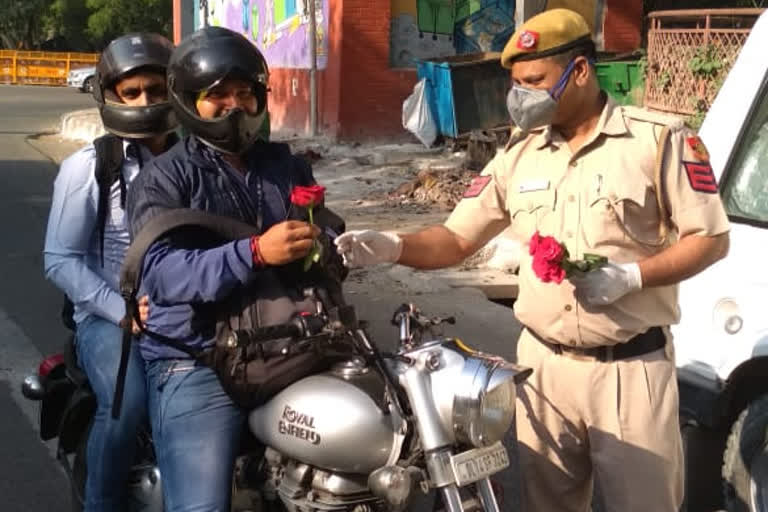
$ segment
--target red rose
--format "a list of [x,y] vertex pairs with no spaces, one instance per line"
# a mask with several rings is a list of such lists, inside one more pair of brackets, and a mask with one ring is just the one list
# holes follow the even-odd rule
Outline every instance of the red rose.
[[565,277],[565,270],[560,267],[559,263],[546,260],[540,256],[534,257],[533,264],[533,270],[536,276],[543,282],[553,282],[560,284]]
[[537,231],[531,238],[529,248],[529,252],[533,257],[532,267],[535,274],[538,278],[544,282],[550,282],[561,283],[567,274],[562,266],[563,259],[567,256],[564,247],[557,240],[550,236],[546,236],[542,237]]
[[538,255],[547,261],[550,262],[559,264],[562,260],[564,253],[563,246],[552,237],[547,236],[545,237],[540,237],[536,253]]
[[302,207],[313,207],[323,203],[324,197],[325,187],[318,185],[314,185],[310,186],[295,186],[292,191],[290,197],[291,202],[296,205]]
[[532,237],[531,237],[529,245],[529,254],[533,256],[536,252],[539,244],[540,238],[539,232],[537,230]]

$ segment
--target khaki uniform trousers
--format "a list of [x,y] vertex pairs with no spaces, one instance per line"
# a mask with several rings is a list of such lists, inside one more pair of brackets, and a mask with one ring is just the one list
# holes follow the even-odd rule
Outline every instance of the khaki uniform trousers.
[[677,512],[682,502],[683,486],[683,457],[678,415],[678,393],[675,368],[670,341],[667,348],[634,358],[608,362],[557,354],[536,340],[528,330],[523,329],[518,346],[518,363],[533,368],[533,374],[519,389],[516,411],[516,424],[519,443],[524,510],[528,512],[589,512],[595,476],[606,512]]

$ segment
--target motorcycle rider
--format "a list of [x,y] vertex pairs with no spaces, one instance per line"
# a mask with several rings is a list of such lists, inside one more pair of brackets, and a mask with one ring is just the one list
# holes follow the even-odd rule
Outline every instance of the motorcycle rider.
[[[290,193],[293,186],[315,184],[311,169],[305,161],[291,155],[287,145],[267,142],[260,131],[267,111],[268,67],[261,53],[242,35],[221,27],[206,27],[186,37],[173,52],[168,71],[169,96],[182,126],[191,133],[164,155],[154,160],[128,195],[128,209],[131,233],[135,236],[148,221],[168,209],[185,208],[204,211],[244,221],[259,228],[261,235],[210,248],[192,250],[177,248],[166,238],[151,244],[144,261],[141,293],[149,293],[151,307],[147,324],[148,330],[185,343],[193,349],[214,345],[214,329],[205,308],[253,281],[261,270],[302,259],[309,252],[320,229],[305,222],[288,220],[291,207]],[[188,355],[145,335],[140,338],[140,348],[147,367],[149,411],[159,468],[163,478],[165,506],[167,510],[228,510],[232,473],[245,413],[231,401],[211,367],[198,364]]]
[[125,389],[125,406],[128,412],[117,419],[110,418],[110,413],[121,349],[121,328],[126,311],[118,287],[119,271],[130,240],[124,207],[127,191],[132,189],[143,164],[166,149],[175,136],[171,134],[177,124],[166,94],[165,70],[174,45],[158,34],[139,33],[122,36],[112,41],[102,53],[97,66],[94,93],[107,134],[63,160],[56,179],[44,247],[45,276],[64,292],[74,305],[75,345],[79,364],[87,376],[98,403],[87,443],[87,476],[85,488],[85,511],[117,511],[125,508],[128,473],[134,458],[137,429],[147,416],[144,364],[137,350],[131,351]]

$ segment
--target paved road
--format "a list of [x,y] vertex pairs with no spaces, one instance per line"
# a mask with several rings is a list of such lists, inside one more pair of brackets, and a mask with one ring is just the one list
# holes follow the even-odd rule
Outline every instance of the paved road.
[[[73,150],[78,144],[55,147],[56,137],[45,137],[30,144],[27,137],[55,130],[61,113],[94,106],[91,97],[69,89],[0,86],[0,223],[0,373],[0,478],[0,512],[27,512],[68,510],[69,494],[65,478],[52,456],[51,447],[39,441],[36,431],[37,406],[20,397],[19,383],[24,375],[35,369],[43,355],[58,351],[66,335],[58,316],[61,294],[43,279],[41,252],[56,166],[35,148],[44,147],[46,156],[55,154],[57,159]],[[517,331],[511,310],[484,301],[479,293],[440,290],[416,291],[389,284],[385,276],[358,272],[348,283],[349,299],[357,306],[361,317],[370,320],[373,338],[389,349],[396,338],[396,329],[389,325],[392,312],[402,302],[418,302],[429,314],[456,314],[459,322],[454,331],[468,343],[483,350],[512,357]],[[507,498],[504,510],[515,509],[513,477],[509,474],[504,483]]]
[[51,186],[57,167],[25,141],[29,135],[55,130],[60,116],[64,112],[93,106],[92,97],[68,89],[0,86],[0,216],[0,418],[0,490],[1,510],[10,512],[66,510],[69,496],[63,473],[55,463],[49,447],[39,441],[34,427],[37,413],[36,405],[24,401],[19,392],[19,380],[22,375],[36,367],[42,354],[50,353],[60,345],[64,335],[57,318],[60,295],[43,280],[41,247],[49,207]]

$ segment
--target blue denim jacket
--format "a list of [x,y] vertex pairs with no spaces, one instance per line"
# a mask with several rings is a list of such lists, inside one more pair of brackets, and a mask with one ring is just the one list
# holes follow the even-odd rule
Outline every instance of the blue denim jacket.
[[[304,160],[292,155],[286,144],[258,142],[246,155],[247,172],[244,176],[223,160],[221,154],[205,145],[193,136],[189,136],[146,166],[129,191],[127,206],[131,233],[134,237],[150,219],[168,209],[190,208],[230,217],[252,224],[261,232],[288,218],[291,206],[290,193],[294,186],[314,184],[311,168]],[[151,246],[145,257],[140,295],[148,294],[150,298],[149,330],[174,338],[196,348],[208,347],[214,344],[214,324],[206,313],[206,305],[223,299],[240,286],[246,285],[255,277],[249,240],[245,239],[206,249],[185,250],[172,247],[167,240],[160,240]],[[145,360],[188,357],[189,356],[145,336],[140,341],[142,354]]]

